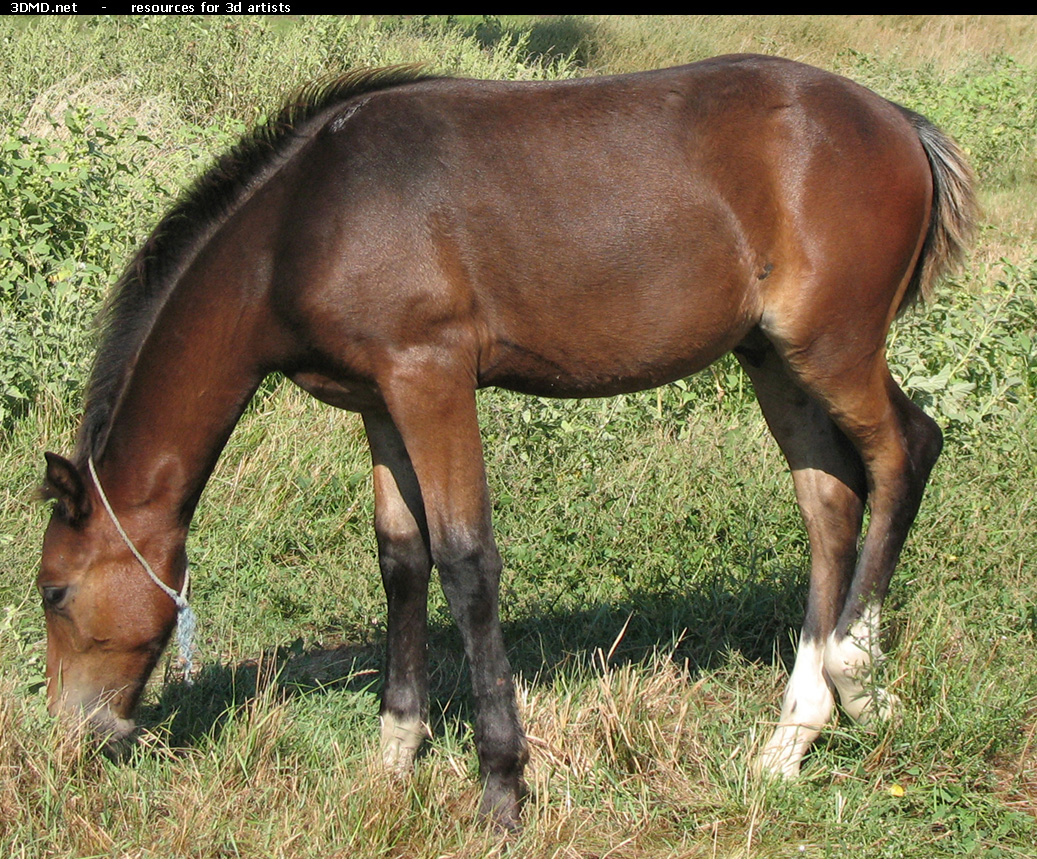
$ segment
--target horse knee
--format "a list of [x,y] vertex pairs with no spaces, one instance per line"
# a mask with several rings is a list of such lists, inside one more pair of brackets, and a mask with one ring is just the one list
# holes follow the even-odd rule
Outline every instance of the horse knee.
[[492,533],[481,529],[452,528],[433,538],[431,548],[433,560],[437,567],[449,575],[454,571],[485,570],[491,573],[500,571],[501,561]]
[[433,542],[432,551],[433,560],[439,572],[441,583],[452,612],[464,632],[466,628],[480,628],[497,623],[498,597],[502,562],[492,536],[484,537],[459,533]]
[[402,596],[413,588],[415,582],[423,584],[427,580],[431,567],[431,560],[428,549],[420,532],[410,531],[403,533],[378,533],[378,546],[379,564],[386,592],[391,597],[398,593]]

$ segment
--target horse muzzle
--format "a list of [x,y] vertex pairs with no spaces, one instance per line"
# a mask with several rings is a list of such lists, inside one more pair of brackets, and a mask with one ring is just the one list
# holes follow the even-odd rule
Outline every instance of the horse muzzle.
[[120,759],[126,755],[132,746],[136,732],[136,725],[133,719],[120,716],[112,706],[118,695],[110,693],[78,696],[71,690],[62,690],[60,694],[50,697],[47,710],[55,718],[67,720],[86,735],[89,742],[97,744],[103,754],[114,759]]

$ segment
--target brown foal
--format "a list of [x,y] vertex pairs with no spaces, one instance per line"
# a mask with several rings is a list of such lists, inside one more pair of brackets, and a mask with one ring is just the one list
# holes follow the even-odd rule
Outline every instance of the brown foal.
[[[885,360],[890,322],[961,255],[975,218],[971,174],[956,146],[924,118],[834,74],[776,58],[741,55],[645,73],[542,84],[420,77],[410,69],[354,74],[309,89],[217,161],[159,224],[116,285],[73,459],[48,455],[45,492],[57,501],[45,539],[39,585],[46,610],[51,709],[85,713],[109,737],[129,733],[134,705],[174,626],[177,606],[143,571],[134,548],[174,593],[184,585],[188,523],[222,447],[264,375],[279,370],[323,402],[362,413],[372,455],[379,559],[388,605],[387,663],[381,710],[385,762],[393,768],[411,768],[427,720],[426,603],[431,569],[436,566],[470,663],[476,707],[475,737],[484,789],[482,812],[508,828],[518,823],[527,751],[497,611],[500,571],[476,412],[475,389],[490,384],[545,397],[605,396],[661,385],[700,370],[732,349],[751,378],[769,426],[788,460],[810,541],[811,576],[805,623],[778,726],[757,760],[762,770],[791,776],[839,701],[853,719],[882,717],[895,700],[868,679],[878,648],[879,610],[941,444],[941,431],[895,384]],[[858,549],[865,505],[870,523]]]

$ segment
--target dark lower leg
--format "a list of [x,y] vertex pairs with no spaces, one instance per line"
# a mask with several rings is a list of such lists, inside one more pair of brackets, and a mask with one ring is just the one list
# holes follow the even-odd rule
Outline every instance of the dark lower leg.
[[438,564],[445,594],[462,635],[466,655],[469,662],[476,710],[475,737],[484,791],[479,813],[511,829],[518,824],[520,805],[525,789],[523,774],[528,758],[528,749],[518,714],[511,668],[505,650],[498,614],[498,590],[501,565],[496,549],[492,542],[478,550],[468,551]]
[[470,667],[476,709],[475,736],[484,790],[481,812],[507,828],[517,827],[524,786],[522,776],[528,753],[518,714],[510,666],[505,652],[498,614],[498,597],[501,561],[493,538],[489,492],[486,480],[475,398],[468,367],[440,359],[423,366],[420,362],[403,365],[381,387],[414,469],[424,505],[431,556],[440,573],[443,588],[453,616],[460,630]]
[[427,598],[429,571],[427,552],[408,554],[407,560],[400,560],[399,547],[381,547],[380,560],[387,601],[387,642],[385,680],[381,708],[383,760],[388,767],[401,771],[409,770],[419,747],[427,732],[428,699],[427,628]]
[[421,494],[408,456],[394,424],[385,413],[364,416],[374,466],[375,522],[382,579],[387,601],[387,641],[385,679],[381,708],[383,760],[387,766],[398,771],[410,771],[416,753],[427,732],[428,696],[427,633],[427,601],[431,559]]

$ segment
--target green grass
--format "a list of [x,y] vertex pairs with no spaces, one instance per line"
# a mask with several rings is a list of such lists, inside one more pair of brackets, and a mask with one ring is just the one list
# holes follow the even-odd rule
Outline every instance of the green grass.
[[[0,19],[0,123],[3,147],[0,272],[2,418],[0,506],[0,846],[13,857],[402,857],[1031,856],[1037,836],[1037,542],[1035,538],[1037,259],[1033,33],[1026,21],[892,18],[654,19],[421,16],[389,19]],[[733,361],[659,392],[571,404],[483,391],[480,406],[498,538],[505,563],[502,610],[532,752],[524,832],[507,845],[474,821],[478,798],[466,676],[459,641],[438,588],[431,595],[432,735],[412,781],[396,781],[374,766],[384,615],[371,528],[370,466],[360,423],[273,379],[247,411],[205,492],[189,539],[200,628],[197,683],[184,686],[171,659],[160,667],[141,707],[142,739],[126,764],[108,762],[44,713],[42,617],[32,583],[47,511],[32,500],[46,450],[69,451],[75,434],[78,388],[93,349],[85,325],[96,299],[176,190],[295,81],[353,65],[417,60],[473,77],[544,77],[626,70],[744,49],[781,53],[834,68],[937,118],[973,150],[988,216],[967,270],[943,287],[932,306],[896,324],[891,364],[911,392],[946,428],[947,443],[896,576],[885,613],[886,681],[904,704],[895,723],[872,734],[843,721],[824,733],[796,784],[757,784],[745,765],[776,717],[805,597],[808,556],[787,470]],[[31,190],[52,202],[11,218]],[[108,138],[74,134],[102,121]],[[20,291],[38,274],[33,302]]]

